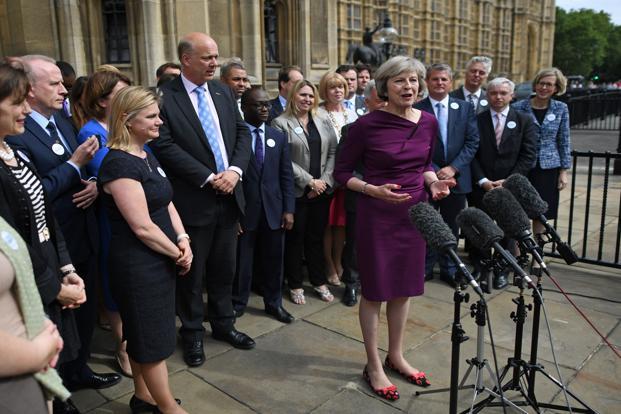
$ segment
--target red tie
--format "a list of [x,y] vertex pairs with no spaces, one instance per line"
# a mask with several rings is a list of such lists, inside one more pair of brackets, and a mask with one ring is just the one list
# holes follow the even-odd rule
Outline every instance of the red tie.
[[495,130],[496,141],[497,147],[499,147],[501,142],[503,130],[502,119],[502,114],[498,113],[496,113],[496,118],[497,120]]

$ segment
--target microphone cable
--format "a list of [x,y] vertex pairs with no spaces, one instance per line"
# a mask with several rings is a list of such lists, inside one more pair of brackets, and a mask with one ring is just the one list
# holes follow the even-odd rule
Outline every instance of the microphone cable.
[[[600,337],[604,342],[615,354],[619,358],[621,358],[621,354],[619,352],[608,340],[591,321],[571,298],[567,292],[565,292],[556,280],[550,273],[547,268],[541,268],[554,284],[558,290],[568,301],[574,308],[579,314],[591,327]],[[616,301],[610,300],[612,302]]]

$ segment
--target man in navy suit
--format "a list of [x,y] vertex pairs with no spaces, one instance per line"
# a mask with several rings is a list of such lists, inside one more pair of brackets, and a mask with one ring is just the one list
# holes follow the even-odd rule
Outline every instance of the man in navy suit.
[[345,108],[356,112],[358,116],[364,115],[367,111],[363,97],[355,94],[358,88],[358,72],[355,66],[347,64],[339,66],[336,70],[336,72],[342,75],[345,79],[347,83],[349,94],[343,102]]
[[42,177],[42,183],[53,208],[54,214],[60,225],[74,266],[61,269],[69,278],[81,275],[89,299],[74,311],[81,345],[77,360],[68,362],[61,367],[60,373],[71,388],[104,388],[118,383],[121,378],[116,374],[95,374],[86,364],[90,350],[90,344],[96,317],[96,307],[98,239],[97,224],[92,205],[98,195],[96,183],[88,177],[83,167],[91,160],[98,147],[97,139],[93,136],[78,147],[72,124],[60,114],[67,91],[63,85],[61,72],[53,59],[45,56],[31,55],[22,57],[32,88],[27,99],[33,111],[25,120],[25,132],[21,135],[8,138],[10,145],[29,159]]
[[213,78],[218,65],[218,44],[205,33],[195,32],[182,37],[178,46],[178,54],[182,69],[180,77],[162,86],[163,100],[160,115],[163,121],[159,138],[149,145],[166,171],[174,190],[174,203],[192,241],[194,260],[190,272],[177,280],[176,303],[177,313],[181,321],[180,335],[182,340],[184,359],[189,366],[203,365],[205,358],[203,347],[205,309],[202,295],[206,285],[208,298],[208,318],[214,339],[227,342],[236,348],[249,349],[255,346],[254,340],[234,327],[235,317],[232,301],[232,291],[236,265],[237,235],[240,217],[245,209],[245,199],[240,181],[252,154],[250,135],[247,126],[241,117],[232,89]]
[[463,86],[451,92],[449,96],[459,99],[465,100],[471,104],[476,110],[476,115],[489,108],[489,99],[483,87],[492,69],[492,59],[486,56],[475,56],[470,59],[466,65],[465,76],[465,82]]
[[[439,180],[455,179],[457,183],[456,187],[452,188],[449,196],[435,203],[445,221],[457,238],[459,230],[456,221],[456,215],[466,207],[466,195],[472,191],[471,174],[471,163],[479,146],[479,136],[474,109],[468,102],[448,96],[452,83],[452,72],[450,66],[443,64],[433,64],[427,69],[426,80],[429,92],[429,96],[415,105],[417,109],[423,110],[435,115],[439,125],[437,138],[432,159],[433,165]],[[450,260],[447,255],[441,255],[432,249],[428,249],[425,268],[426,280],[432,279],[433,267],[438,260],[440,261],[440,278],[449,284],[454,285],[456,266]]]
[[271,101],[271,108],[269,112],[268,123],[269,123],[283,112],[286,106],[288,96],[292,88],[296,83],[304,78],[303,72],[299,66],[291,65],[293,66],[286,66],[279,71],[278,84],[279,95]]
[[268,95],[263,88],[256,86],[248,90],[242,95],[241,104],[244,117],[251,134],[253,154],[243,179],[243,188],[246,201],[246,212],[240,223],[240,234],[238,244],[238,263],[236,284],[234,288],[233,304],[237,315],[241,316],[247,306],[254,268],[262,277],[262,289],[265,312],[283,323],[290,323],[295,319],[282,306],[283,261],[284,257],[284,231],[293,228],[295,201],[293,186],[293,174],[287,135],[265,124],[268,118],[270,104]]

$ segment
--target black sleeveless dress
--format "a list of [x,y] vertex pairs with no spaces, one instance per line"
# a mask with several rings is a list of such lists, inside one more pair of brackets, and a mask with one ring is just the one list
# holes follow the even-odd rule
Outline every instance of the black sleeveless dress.
[[[131,358],[140,363],[156,362],[165,359],[174,352],[176,340],[175,315],[175,300],[176,270],[174,260],[151,249],[136,237],[117,207],[112,196],[100,190],[101,197],[110,221],[111,237],[109,260],[110,283],[114,300],[118,303],[123,325],[123,335],[127,342],[127,352]],[[140,182],[144,191],[151,220],[174,242],[176,237],[168,210],[173,194],[172,188],[163,170],[154,156],[148,153],[144,159],[123,151],[111,149],[100,166],[98,182],[100,186],[117,179],[129,178]]]

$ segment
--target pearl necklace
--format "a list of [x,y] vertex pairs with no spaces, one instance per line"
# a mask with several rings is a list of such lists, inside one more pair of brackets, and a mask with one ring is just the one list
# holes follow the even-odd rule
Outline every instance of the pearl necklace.
[[[334,115],[333,111],[328,111],[327,109],[328,116],[332,125],[336,132],[339,139],[341,138],[341,130],[342,126],[338,124],[338,123]],[[344,122],[343,126],[348,124],[348,116],[347,109],[344,109],[343,112],[344,118]]]
[[3,142],[3,144],[4,150],[0,149],[0,158],[5,161],[10,161],[15,158],[15,156],[14,151],[5,143],[7,142]]

